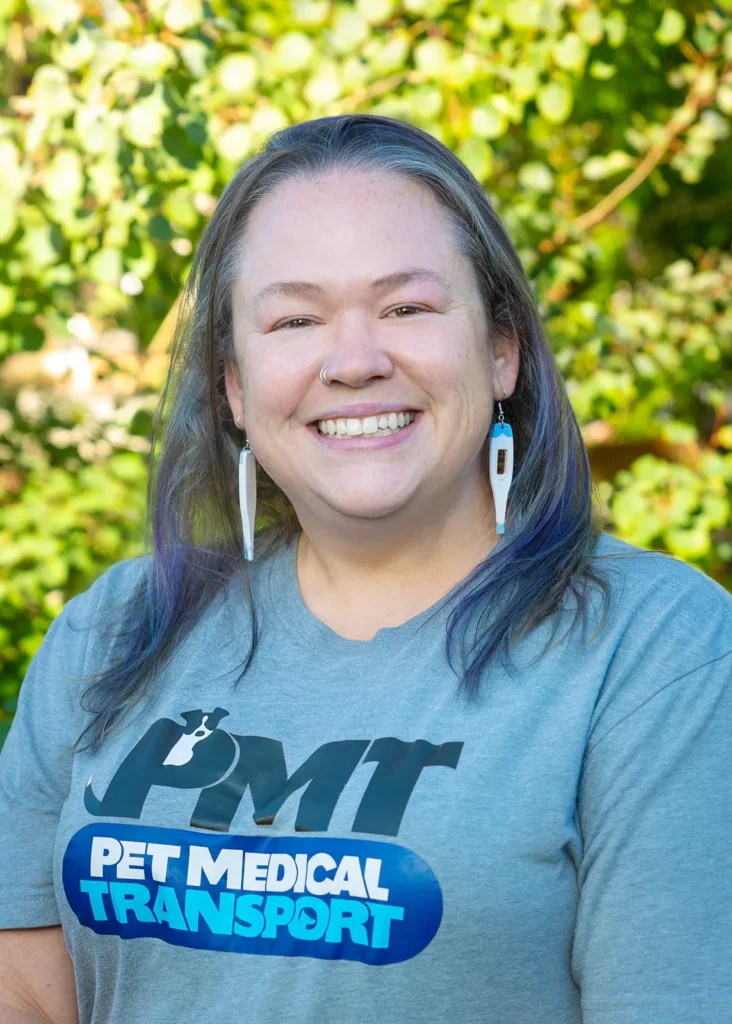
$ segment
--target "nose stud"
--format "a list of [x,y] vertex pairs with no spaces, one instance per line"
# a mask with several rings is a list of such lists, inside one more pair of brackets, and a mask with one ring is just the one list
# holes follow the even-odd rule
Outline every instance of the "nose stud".
[[326,364],[320,371],[320,379],[323,384],[328,387],[334,387],[334,382],[330,381],[327,376],[327,372],[330,364]]

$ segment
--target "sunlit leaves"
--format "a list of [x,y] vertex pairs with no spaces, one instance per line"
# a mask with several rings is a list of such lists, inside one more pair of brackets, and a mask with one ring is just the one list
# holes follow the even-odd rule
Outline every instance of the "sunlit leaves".
[[[618,516],[615,528],[634,543],[663,546],[710,569],[732,559],[728,504],[732,486],[732,273],[729,255],[709,247],[729,244],[729,211],[718,186],[730,156],[732,33],[727,3],[686,9],[602,0],[470,0],[460,8],[443,0],[293,0],[285,5],[211,5],[203,0],[105,0],[101,8],[79,0],[0,0],[0,28],[8,25],[8,112],[0,121],[0,245],[0,354],[45,358],[45,335],[68,344],[68,327],[90,318],[74,351],[76,382],[103,373],[85,409],[62,404],[59,386],[53,413],[45,414],[46,392],[35,384],[17,387],[12,458],[0,455],[0,542],[22,561],[0,567],[0,649],[7,632],[11,676],[16,679],[51,615],[104,564],[135,549],[142,523],[134,513],[144,489],[143,448],[150,410],[140,410],[138,434],[128,426],[137,413],[122,404],[155,400],[165,378],[168,358],[162,350],[136,362],[119,339],[110,342],[117,369],[80,350],[100,341],[94,333],[118,324],[144,348],[175,301],[197,241],[228,179],[270,133],[290,124],[346,109],[383,113],[418,125],[454,151],[484,187],[506,225],[531,279],[580,426],[591,435],[666,446],[657,462],[639,462],[627,476],[603,480],[604,497]],[[629,195],[604,209],[604,203],[630,180]],[[80,480],[93,497],[84,505]]]
[[683,464],[670,462],[649,454],[637,459],[630,468],[617,473],[616,490],[610,503],[617,534],[633,543],[648,548],[661,545],[682,559],[697,561],[705,559],[713,551],[713,531],[728,524],[732,511],[725,482],[732,477],[732,457],[726,456],[726,463],[717,457],[704,460],[698,473]]

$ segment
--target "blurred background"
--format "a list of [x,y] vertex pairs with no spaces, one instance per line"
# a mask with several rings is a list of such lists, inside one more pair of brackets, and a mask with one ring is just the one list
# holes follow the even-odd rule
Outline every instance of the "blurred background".
[[294,122],[348,111],[386,114],[420,126],[451,148],[478,178],[503,219],[527,269],[584,436],[611,532],[632,543],[683,558],[732,590],[732,136],[732,1],[665,4],[658,0],[282,0],[234,4],[219,0],[0,0],[0,744],[8,728],[23,676],[53,617],[112,563],[141,553],[151,418],[165,378],[179,295],[197,242],[227,181],[271,132]]

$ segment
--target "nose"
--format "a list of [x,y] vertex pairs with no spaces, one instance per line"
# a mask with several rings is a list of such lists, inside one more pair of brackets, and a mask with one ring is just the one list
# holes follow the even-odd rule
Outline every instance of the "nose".
[[394,366],[390,357],[384,350],[375,332],[364,329],[355,328],[342,334],[335,345],[335,351],[328,354],[324,362],[328,364],[327,378],[334,383],[341,383],[354,388],[362,387],[374,378],[388,378],[394,373]]

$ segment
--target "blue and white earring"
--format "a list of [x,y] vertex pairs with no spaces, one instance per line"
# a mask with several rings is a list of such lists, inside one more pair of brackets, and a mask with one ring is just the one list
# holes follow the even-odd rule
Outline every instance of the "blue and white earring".
[[[243,532],[244,556],[247,561],[254,561],[254,533],[256,513],[256,468],[255,459],[248,439],[240,452],[238,481],[239,489],[239,501]],[[237,426],[241,429],[238,415],[236,419]]]
[[499,400],[499,421],[493,427],[490,443],[489,465],[490,479],[496,515],[497,534],[505,534],[505,519],[508,495],[513,475],[513,453],[514,447],[512,429],[510,425],[504,422],[504,416],[501,402]]

